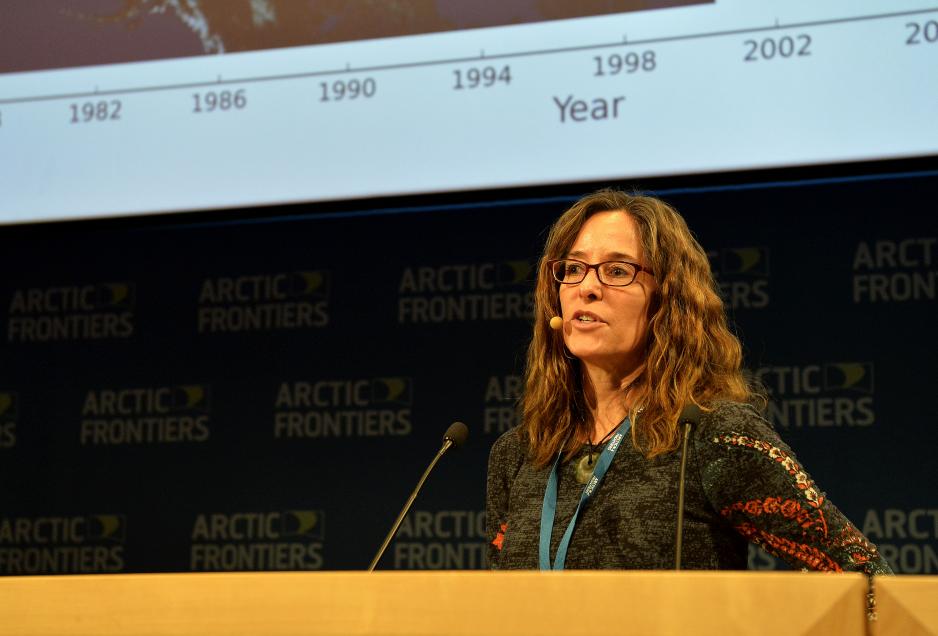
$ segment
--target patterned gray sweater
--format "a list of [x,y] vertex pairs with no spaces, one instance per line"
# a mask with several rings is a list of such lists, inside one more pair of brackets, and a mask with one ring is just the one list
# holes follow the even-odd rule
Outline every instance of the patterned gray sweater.
[[[814,570],[856,570],[872,575],[892,572],[875,548],[820,491],[770,425],[751,406],[725,402],[709,413],[704,413],[691,438],[686,481],[682,566],[687,569],[747,569],[747,540],[796,567]],[[627,439],[620,447],[602,483],[579,516],[569,547],[565,567],[569,569],[668,569],[673,567],[680,461],[680,450],[647,460]],[[550,467],[536,469],[527,459],[526,447],[517,427],[503,434],[494,444],[489,458],[486,513],[489,567],[499,569],[537,569],[540,514]],[[559,465],[558,501],[550,552],[552,560],[584,487],[575,478],[576,463],[587,450],[585,445],[580,456]]]

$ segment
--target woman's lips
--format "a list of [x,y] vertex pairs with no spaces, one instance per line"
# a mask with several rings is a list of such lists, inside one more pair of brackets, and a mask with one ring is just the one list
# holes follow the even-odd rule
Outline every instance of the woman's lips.
[[591,312],[581,311],[577,311],[570,322],[574,328],[582,330],[588,330],[597,328],[606,323],[598,316]]

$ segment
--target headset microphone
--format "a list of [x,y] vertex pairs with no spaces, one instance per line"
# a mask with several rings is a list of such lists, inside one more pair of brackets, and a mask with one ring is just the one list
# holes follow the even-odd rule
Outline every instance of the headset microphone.
[[563,325],[563,319],[559,316],[554,316],[550,318],[549,323],[550,328],[554,330],[558,330],[562,329]]

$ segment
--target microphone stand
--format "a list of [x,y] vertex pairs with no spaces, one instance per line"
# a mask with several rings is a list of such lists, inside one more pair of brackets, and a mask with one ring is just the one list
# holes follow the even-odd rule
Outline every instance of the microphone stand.
[[692,425],[690,422],[684,422],[683,447],[681,461],[678,500],[678,508],[676,524],[675,555],[675,570],[681,570],[683,528],[685,488],[686,467],[688,451],[688,443]]
[[683,425],[683,438],[679,482],[678,505],[676,524],[675,549],[675,570],[680,570],[682,554],[684,509],[686,470],[689,447],[689,440],[692,428],[698,424],[701,416],[701,408],[692,402],[685,405],[678,419],[679,425]]
[[407,500],[404,506],[369,566],[367,571],[373,571],[396,533],[425,481],[432,470],[448,449],[453,446],[454,440],[447,437],[444,441],[443,445],[422,475],[417,485]]

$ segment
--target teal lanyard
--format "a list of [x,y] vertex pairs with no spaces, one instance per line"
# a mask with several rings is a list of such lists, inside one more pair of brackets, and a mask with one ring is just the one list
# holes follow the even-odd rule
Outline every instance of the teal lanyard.
[[617,431],[601,453],[589,482],[584,487],[577,507],[560,542],[552,568],[551,566],[549,551],[556,510],[558,486],[558,465],[563,452],[559,452],[549,476],[543,502],[540,526],[539,557],[539,570],[563,570],[569,543],[579,514],[591,497],[604,477],[622,441],[629,431],[631,423],[627,416],[620,424]]

